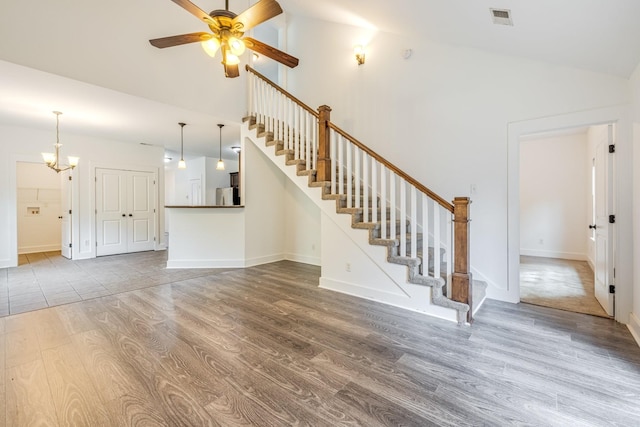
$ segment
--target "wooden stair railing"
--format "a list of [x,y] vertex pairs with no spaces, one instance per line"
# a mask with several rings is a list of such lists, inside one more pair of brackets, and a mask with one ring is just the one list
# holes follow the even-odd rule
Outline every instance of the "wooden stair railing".
[[[299,174],[308,175],[315,186],[323,186],[323,197],[336,199],[339,212],[349,213],[360,219],[360,228],[369,228],[371,232],[370,243],[386,245],[394,249],[387,259],[393,262],[407,265],[422,276],[436,278],[447,277],[447,298],[472,307],[472,282],[469,259],[469,212],[470,198],[457,196],[451,204],[347,133],[330,121],[331,108],[325,105],[319,107],[317,112],[255,70],[247,66],[249,87],[248,94],[248,117],[255,117],[256,122],[278,142],[277,152],[288,156],[287,164],[296,164]],[[466,313],[467,322],[472,322],[472,309]],[[440,253],[447,254],[446,263],[442,261]],[[414,276],[410,270],[410,281]],[[418,280],[412,283],[423,283]]]

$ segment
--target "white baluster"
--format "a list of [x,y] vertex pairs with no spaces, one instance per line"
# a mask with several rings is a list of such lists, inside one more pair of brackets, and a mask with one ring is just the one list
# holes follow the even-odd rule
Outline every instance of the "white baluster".
[[396,230],[396,211],[397,207],[396,196],[395,198],[396,192],[395,174],[392,170],[389,173],[389,182],[390,198],[389,202],[390,210],[390,239],[396,239],[397,235]]
[[354,178],[353,183],[354,181],[355,199],[355,208],[361,208],[361,197],[360,191],[361,193],[360,184],[361,179],[360,172],[361,174],[360,156],[361,150],[354,145]]
[[378,220],[378,176],[377,172],[378,168],[378,163],[372,156],[371,161],[371,221],[375,224]]
[[352,192],[353,187],[352,186],[353,169],[352,168],[352,151],[353,147],[350,141],[347,140],[345,145],[346,149],[346,158],[347,156],[346,163],[347,163],[346,167],[345,180],[344,185],[346,186],[347,198],[347,207],[349,208],[353,207]]
[[380,212],[380,238],[385,239],[387,238],[387,170],[386,165],[380,164],[380,204],[382,208]]
[[362,164],[363,186],[363,198],[362,196],[363,204],[363,222],[369,222],[369,207],[371,202],[372,209],[375,209],[373,198],[373,196],[370,200],[369,193],[369,186],[370,164],[370,159],[369,155],[365,152],[363,152],[362,157]]
[[442,208],[443,211],[448,218],[447,223],[446,247],[447,265],[447,289],[451,289],[451,284],[453,269],[453,259],[452,254],[453,250],[452,231],[453,227],[452,214],[448,211]]
[[337,194],[336,172],[337,164],[336,160],[337,158],[336,145],[337,147],[336,140],[336,135],[333,129],[329,129],[330,138],[330,150],[331,156],[330,160],[331,166],[331,194]]
[[338,134],[337,136],[338,148],[337,146],[338,152],[338,194],[344,194],[344,169],[343,164],[344,160],[343,143],[343,137]]
[[417,191],[414,185],[410,185],[410,220],[411,232],[410,236],[411,244],[410,256],[413,258],[417,258],[417,219]]
[[423,255],[422,264],[422,276],[428,276],[429,261],[429,234],[430,230],[429,225],[429,212],[428,199],[426,195],[421,193],[422,209],[422,251]]
[[434,216],[434,277],[440,278],[441,256],[441,239],[440,216],[440,211],[438,203],[434,203],[433,218]]
[[407,244],[406,239],[407,233],[406,220],[407,222],[406,207],[406,181],[401,177],[399,178],[400,192],[400,222],[399,226],[400,240],[400,256],[405,257],[406,255]]

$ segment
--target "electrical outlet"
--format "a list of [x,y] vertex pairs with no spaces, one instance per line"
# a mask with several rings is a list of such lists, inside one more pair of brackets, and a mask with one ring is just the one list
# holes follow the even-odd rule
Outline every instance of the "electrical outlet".
[[345,265],[345,270],[348,272],[352,271],[351,270],[351,263],[347,262]]

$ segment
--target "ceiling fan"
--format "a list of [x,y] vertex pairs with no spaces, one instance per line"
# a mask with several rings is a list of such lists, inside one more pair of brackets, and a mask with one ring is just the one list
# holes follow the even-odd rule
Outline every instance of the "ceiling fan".
[[205,51],[212,57],[220,50],[226,78],[239,77],[239,56],[248,48],[292,68],[298,65],[298,59],[278,49],[250,37],[243,37],[244,33],[254,27],[284,12],[276,0],[260,0],[239,15],[229,10],[229,1],[225,0],[225,10],[215,10],[208,14],[188,0],[171,0],[208,25],[212,33],[198,32],[148,40],[152,45],[158,48],[164,48],[197,42],[201,42]]

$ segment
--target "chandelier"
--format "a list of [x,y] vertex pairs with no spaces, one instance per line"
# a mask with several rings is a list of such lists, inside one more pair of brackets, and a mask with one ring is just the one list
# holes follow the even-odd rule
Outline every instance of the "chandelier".
[[59,173],[59,172],[75,168],[78,164],[79,158],[77,157],[68,156],[69,165],[61,165],[59,162],[59,152],[62,145],[59,141],[59,116],[63,113],[58,111],[52,111],[56,116],[56,136],[55,153],[41,153],[46,164],[50,168]]

